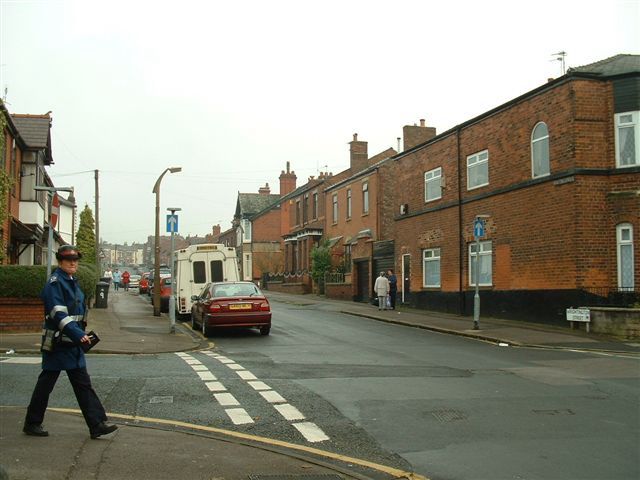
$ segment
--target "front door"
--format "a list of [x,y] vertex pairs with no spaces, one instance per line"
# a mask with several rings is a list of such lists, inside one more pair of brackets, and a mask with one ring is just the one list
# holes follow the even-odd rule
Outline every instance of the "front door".
[[354,262],[356,271],[357,279],[357,289],[355,301],[363,302],[367,302],[369,298],[370,293],[369,278],[369,263],[366,259],[365,261],[358,261]]

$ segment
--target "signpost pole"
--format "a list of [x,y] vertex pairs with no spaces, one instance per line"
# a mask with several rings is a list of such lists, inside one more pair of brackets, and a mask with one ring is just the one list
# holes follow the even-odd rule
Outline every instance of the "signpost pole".
[[479,330],[480,304],[479,286],[480,276],[480,238],[485,236],[485,227],[484,218],[489,217],[486,215],[477,215],[474,221],[473,229],[475,240],[475,272],[474,279],[475,287],[473,321],[473,330]]
[[174,238],[178,226],[177,217],[174,212],[182,210],[180,208],[174,207],[170,207],[166,209],[171,212],[167,222],[167,228],[171,234],[170,273],[171,277],[170,288],[169,307],[170,329],[170,333],[175,333],[176,311],[175,299],[174,294],[175,290],[174,285],[175,285],[174,270],[174,258],[175,242]]

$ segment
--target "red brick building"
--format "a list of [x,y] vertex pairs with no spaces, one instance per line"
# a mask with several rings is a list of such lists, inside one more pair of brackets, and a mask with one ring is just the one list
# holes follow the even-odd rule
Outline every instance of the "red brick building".
[[[393,241],[400,299],[425,309],[471,314],[477,264],[483,315],[502,316],[545,322],[563,322],[565,308],[592,303],[606,297],[615,303],[615,295],[638,294],[637,276],[640,266],[640,55],[619,55],[584,67],[572,69],[565,75],[428,140],[407,149],[379,167],[382,204],[381,237]],[[477,250],[472,226],[477,215],[486,215],[485,232]]]

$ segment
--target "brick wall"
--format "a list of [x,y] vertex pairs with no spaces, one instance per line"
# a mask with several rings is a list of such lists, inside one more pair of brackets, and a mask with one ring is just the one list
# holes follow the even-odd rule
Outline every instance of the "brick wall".
[[[586,79],[577,79],[548,89],[513,103],[451,131],[420,149],[380,167],[381,209],[381,238],[395,240],[396,265],[401,265],[403,254],[411,254],[410,289],[416,302],[451,305],[457,301],[461,311],[469,300],[459,292],[469,292],[469,244],[474,241],[472,227],[474,217],[479,214],[489,215],[485,240],[492,240],[493,286],[481,288],[493,293],[505,307],[496,310],[508,317],[518,308],[522,310],[540,307],[540,292],[576,292],[587,287],[617,285],[616,224],[627,222],[633,224],[635,244],[640,246],[640,173],[637,169],[615,170],[613,94],[611,83]],[[531,133],[537,122],[545,122],[549,128],[550,176],[532,179],[531,150]],[[489,152],[489,185],[467,190],[467,157],[483,150]],[[441,288],[428,289],[423,287],[422,251],[427,248],[441,248]],[[444,185],[441,198],[430,202],[424,200],[424,172],[442,167]],[[640,255],[635,254],[635,271],[640,273]],[[408,215],[400,216],[401,204],[408,204]],[[516,297],[528,302],[517,307]],[[553,301],[562,302],[561,293]],[[418,300],[420,294],[429,301]]]
[[36,332],[42,330],[43,320],[43,304],[40,299],[22,298],[0,298],[0,332]]
[[350,301],[352,301],[354,295],[353,288],[352,284],[336,284],[326,283],[325,286],[325,297],[329,298]]

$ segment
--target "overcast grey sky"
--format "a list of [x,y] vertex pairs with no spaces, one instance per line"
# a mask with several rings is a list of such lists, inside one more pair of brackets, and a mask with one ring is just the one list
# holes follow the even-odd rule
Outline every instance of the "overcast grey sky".
[[440,133],[532,89],[561,74],[561,65],[551,54],[565,50],[567,67],[584,65],[621,53],[640,53],[640,0],[519,1],[321,1],[143,1],[1,0],[0,81],[10,112],[37,114],[53,111],[52,145],[55,164],[48,170],[57,186],[75,186],[78,205],[94,207],[93,169],[100,170],[100,232],[103,240],[118,243],[143,241],[154,232],[154,182],[166,167],[182,166],[183,172],[164,176],[161,187],[161,232],[167,207],[180,207],[180,235],[204,235],[218,222],[224,230],[230,227],[238,192],[255,192],[268,181],[274,194],[279,190],[278,176],[289,160],[301,186],[321,169],[336,173],[349,167],[348,143],[356,131],[369,145],[370,156],[397,144],[403,126],[424,119]]

